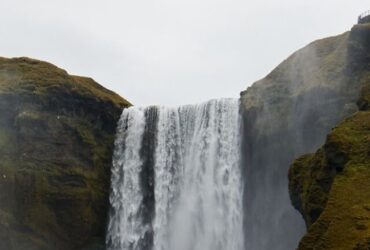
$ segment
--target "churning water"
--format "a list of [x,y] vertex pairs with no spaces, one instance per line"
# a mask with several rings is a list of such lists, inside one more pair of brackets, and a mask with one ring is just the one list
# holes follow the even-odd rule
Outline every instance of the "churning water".
[[157,107],[140,108],[132,107],[123,111],[118,127],[112,171],[111,212],[106,242],[111,250],[240,250],[244,249],[243,234],[243,210],[242,206],[243,188],[240,164],[240,130],[239,101],[235,99],[212,100],[203,104],[183,106],[175,108]]

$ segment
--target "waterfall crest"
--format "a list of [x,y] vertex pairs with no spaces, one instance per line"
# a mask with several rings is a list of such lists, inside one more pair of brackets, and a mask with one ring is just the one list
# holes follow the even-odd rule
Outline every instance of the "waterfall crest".
[[161,250],[244,250],[243,233],[243,188],[240,164],[240,130],[239,101],[235,99],[212,100],[203,104],[182,106],[175,108],[160,107],[138,108],[133,107],[123,111],[118,127],[112,171],[112,188],[110,200],[112,208],[107,236],[107,242],[110,249],[144,250],[148,249]]

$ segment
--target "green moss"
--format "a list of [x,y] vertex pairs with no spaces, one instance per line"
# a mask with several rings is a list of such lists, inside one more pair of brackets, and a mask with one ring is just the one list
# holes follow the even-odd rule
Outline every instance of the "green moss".
[[333,176],[335,173],[335,169],[327,165],[327,161],[324,150],[320,150],[315,154],[305,155],[295,160],[290,169],[289,174],[290,183],[289,184],[289,188],[291,195],[293,205],[302,213],[306,222],[307,226],[309,226],[316,221],[318,217],[325,208],[328,196],[327,195],[331,185]]
[[73,249],[88,248],[89,244],[104,244],[110,177],[110,169],[116,123],[120,116],[122,109],[130,105],[127,101],[88,78],[70,76],[65,71],[47,63],[26,58],[5,59],[0,57],[0,217],[0,237],[5,234],[4,239],[0,238],[0,249]]
[[369,105],[370,95],[370,58],[369,54],[370,48],[370,25],[355,25],[348,36],[347,55],[347,66],[345,71],[350,83],[360,86],[357,104],[360,111],[342,121],[331,132],[327,137],[325,145],[314,154],[298,158],[291,166],[289,177],[290,183],[289,189],[293,205],[302,213],[308,227],[308,231],[300,243],[298,249],[336,249],[340,250],[349,249],[363,250],[370,249],[370,211],[369,207],[370,187],[370,119]]
[[[303,214],[309,227],[308,232],[299,245],[299,249],[368,249],[362,248],[369,238],[370,234],[370,211],[369,207],[370,187],[370,111],[362,111],[348,118],[332,130],[324,147],[314,154],[297,159],[290,170],[290,189],[293,197],[299,195],[291,200],[299,199],[296,206]],[[328,189],[324,189],[320,180],[319,175],[330,178],[331,184]],[[334,159],[338,160],[338,152],[346,156],[346,160],[342,162],[341,168]],[[313,221],[310,215],[313,209],[319,209],[318,217]],[[328,169],[335,172],[331,175],[326,175]],[[315,162],[322,162],[316,166]],[[330,160],[331,156],[335,158]]]
[[28,58],[15,58],[9,59],[0,57],[0,91],[4,92],[7,91],[17,92],[29,94],[34,94],[40,96],[46,95],[56,90],[66,93],[77,93],[82,96],[90,96],[98,100],[113,102],[116,106],[132,106],[129,102],[110,90],[108,90],[103,87],[90,78],[78,76],[69,76],[66,71],[59,68],[49,63]]

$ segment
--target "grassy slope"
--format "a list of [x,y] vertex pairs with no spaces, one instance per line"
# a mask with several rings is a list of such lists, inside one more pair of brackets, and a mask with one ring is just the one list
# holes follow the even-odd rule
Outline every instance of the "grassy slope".
[[93,79],[85,77],[68,75],[66,71],[55,66],[49,63],[33,59],[23,57],[10,59],[0,57],[0,73],[1,71],[0,80],[0,91],[26,91],[24,92],[32,91],[37,94],[46,94],[54,88],[60,89],[68,93],[74,92],[84,96],[92,97],[100,101],[108,101],[112,102],[116,105],[123,106],[131,106],[129,102],[113,92],[96,83]]

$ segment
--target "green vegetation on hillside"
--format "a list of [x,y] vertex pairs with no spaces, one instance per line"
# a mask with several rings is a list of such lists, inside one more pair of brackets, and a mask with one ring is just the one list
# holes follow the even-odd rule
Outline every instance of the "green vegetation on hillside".
[[325,145],[314,154],[305,155],[297,159],[292,165],[289,173],[291,198],[294,206],[302,213],[308,228],[308,232],[301,241],[298,249],[307,249],[365,250],[370,249],[370,113],[369,109],[370,93],[370,25],[355,25],[349,37],[348,50],[349,65],[348,69],[353,81],[360,83],[361,91],[357,103],[359,111],[346,119],[336,126],[328,136]]
[[0,58],[0,249],[19,250],[28,249],[80,249],[87,246],[98,245],[104,246],[105,229],[107,217],[111,161],[116,125],[123,108],[132,105],[116,94],[104,88],[89,78],[68,75],[65,71],[51,64],[27,58],[16,58],[12,59]]

